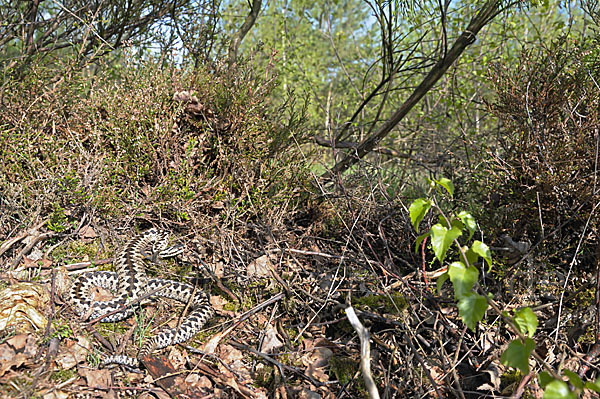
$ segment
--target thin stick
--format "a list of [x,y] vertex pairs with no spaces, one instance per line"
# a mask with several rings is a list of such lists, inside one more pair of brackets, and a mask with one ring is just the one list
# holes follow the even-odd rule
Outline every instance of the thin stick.
[[364,381],[370,396],[373,399],[379,399],[380,396],[372,376],[370,366],[370,346],[368,330],[364,327],[356,315],[354,309],[349,305],[345,310],[345,311],[349,321],[358,334],[361,344],[361,369]]

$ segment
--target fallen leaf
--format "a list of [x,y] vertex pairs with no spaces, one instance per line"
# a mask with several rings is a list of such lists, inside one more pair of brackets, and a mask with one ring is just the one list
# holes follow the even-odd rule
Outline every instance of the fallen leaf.
[[270,276],[271,270],[274,268],[268,256],[264,255],[249,263],[247,267],[247,273],[248,277],[256,276],[259,277],[263,277]]
[[269,324],[265,331],[265,336],[261,347],[261,351],[265,353],[272,353],[274,349],[282,348],[285,344],[278,338],[277,333],[273,326]]
[[92,227],[88,225],[79,230],[79,236],[83,241],[88,242],[98,237],[97,233],[95,231]]
[[[223,307],[230,302],[218,295],[216,295],[210,297],[210,303],[213,309],[218,310],[216,311],[223,312]],[[233,315],[235,313],[228,311],[226,311]]]
[[61,391],[54,390],[52,391],[47,393],[43,395],[43,399],[65,399],[69,398],[69,394],[65,392]]
[[185,383],[191,386],[195,387],[199,389],[208,390],[213,388],[213,384],[209,378],[205,376],[201,376],[195,373],[193,373],[188,375],[185,379]]
[[97,370],[93,369],[79,369],[79,374],[83,376],[86,380],[88,387],[96,389],[104,389],[108,388],[112,386],[112,379],[110,371],[106,369],[101,369]]
[[45,328],[47,324],[47,319],[42,313],[46,307],[49,301],[49,296],[45,288],[41,285],[33,283],[19,283],[8,287],[0,291],[0,331],[5,329],[10,326],[16,326],[19,331],[28,331],[33,327],[37,329]]
[[171,363],[175,369],[179,370],[185,368],[187,356],[180,350],[177,347],[173,346],[169,351],[168,358]]
[[76,365],[85,361],[91,349],[91,344],[84,336],[78,336],[77,341],[70,339],[66,340],[64,347],[55,359],[56,362],[62,370],[66,370],[75,367]]

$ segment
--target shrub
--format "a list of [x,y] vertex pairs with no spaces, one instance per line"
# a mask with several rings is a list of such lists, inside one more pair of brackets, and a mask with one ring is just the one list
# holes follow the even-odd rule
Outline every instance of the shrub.
[[[578,45],[563,40],[548,49],[525,51],[516,66],[497,66],[491,75],[496,97],[489,107],[502,123],[498,140],[499,148],[490,150],[480,178],[491,195],[492,206],[488,209],[488,226],[507,231],[516,239],[530,239],[533,243],[547,238],[548,247],[558,250],[564,239],[574,247],[584,224],[599,199],[596,190],[599,119],[600,60],[596,42]],[[594,220],[591,227],[597,228]]]
[[68,65],[64,67],[34,66],[24,79],[14,80],[8,75],[4,76],[0,122],[0,191],[5,194],[2,200],[9,211],[0,215],[0,223],[28,220],[34,216],[31,210],[41,207],[42,215],[61,208],[74,219],[83,210],[117,217],[132,215],[146,219],[165,218],[185,223],[207,213],[216,214],[226,209],[224,218],[255,218],[293,207],[305,183],[305,171],[297,143],[303,141],[303,111],[285,113],[273,108],[267,100],[274,81],[267,73],[255,73],[248,67],[187,70],[164,67],[150,60],[121,67],[101,65],[93,71],[72,72]]

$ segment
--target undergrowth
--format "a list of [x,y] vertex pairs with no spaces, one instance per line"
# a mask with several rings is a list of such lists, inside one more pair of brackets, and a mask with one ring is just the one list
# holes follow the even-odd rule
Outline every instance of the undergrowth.
[[9,75],[3,76],[2,109],[0,116],[0,187],[2,205],[7,211],[0,214],[0,224],[9,230],[38,217],[30,209],[37,209],[40,215],[50,215],[46,226],[57,233],[72,228],[83,212],[117,220],[124,216],[149,221],[160,219],[180,224],[196,224],[203,214],[220,217],[222,223],[257,218],[277,222],[284,218],[285,211],[294,209],[307,186],[306,169],[298,147],[304,140],[303,109],[289,102],[285,113],[269,104],[268,97],[274,85],[273,73],[255,74],[250,67],[203,69],[192,71],[162,67],[156,62],[149,60],[142,62],[124,61],[122,67],[99,66],[93,69],[73,73],[67,64],[61,68],[36,65],[25,79],[14,79]]

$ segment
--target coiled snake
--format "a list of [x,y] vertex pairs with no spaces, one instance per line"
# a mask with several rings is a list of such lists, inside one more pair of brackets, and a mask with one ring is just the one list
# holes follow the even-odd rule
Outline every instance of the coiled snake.
[[[115,355],[104,359],[103,364],[119,364],[139,369],[140,360],[155,350],[186,341],[193,337],[213,315],[208,296],[205,292],[196,289],[191,285],[170,280],[150,278],[146,275],[142,251],[151,247],[153,259],[156,255],[162,258],[175,256],[183,252],[176,247],[168,247],[168,232],[153,228],[137,235],[127,243],[117,256],[115,264],[116,272],[98,271],[85,273],[76,280],[70,289],[70,299],[77,313],[81,316],[88,315],[93,320],[120,309],[120,311],[102,318],[101,322],[114,322],[125,319],[134,313],[134,309],[127,305],[150,293],[157,296],[173,299],[190,305],[190,314],[181,324],[179,328],[167,328],[146,341],[135,359],[125,355]],[[117,296],[107,301],[93,301],[90,291],[95,285],[114,292]]]

